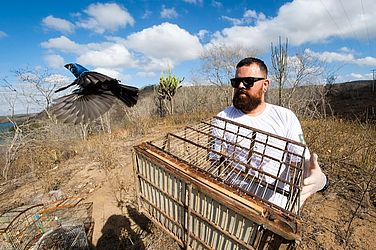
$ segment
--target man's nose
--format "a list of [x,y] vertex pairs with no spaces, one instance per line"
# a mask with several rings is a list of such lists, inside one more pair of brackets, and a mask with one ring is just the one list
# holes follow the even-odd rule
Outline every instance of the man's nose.
[[241,82],[240,80],[239,87],[237,88],[241,89],[239,88],[244,88],[245,89],[246,88],[242,80]]

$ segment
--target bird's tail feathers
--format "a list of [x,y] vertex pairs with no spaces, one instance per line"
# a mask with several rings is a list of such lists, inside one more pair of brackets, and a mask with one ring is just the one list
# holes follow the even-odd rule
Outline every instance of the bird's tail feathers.
[[115,84],[111,90],[112,93],[122,101],[129,107],[131,107],[135,105],[137,103],[138,99],[139,89],[135,87],[121,84],[117,84],[116,86]]

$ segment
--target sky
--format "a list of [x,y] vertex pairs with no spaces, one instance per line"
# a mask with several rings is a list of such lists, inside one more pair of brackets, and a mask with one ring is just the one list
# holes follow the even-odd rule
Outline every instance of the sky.
[[[186,79],[184,84],[189,84],[189,76],[200,67],[200,55],[213,45],[240,46],[257,52],[257,56],[262,59],[271,67],[270,43],[278,44],[278,37],[289,38],[289,55],[293,56],[297,53],[306,53],[320,61],[324,62],[338,74],[337,82],[372,79],[372,71],[376,66],[376,1],[372,0],[304,0],[284,1],[280,0],[226,1],[217,0],[135,1],[41,1],[13,0],[1,2],[0,14],[0,87],[6,83],[19,84],[14,72],[21,69],[40,70],[46,69],[62,82],[69,83],[75,78],[63,67],[66,63],[77,62],[89,69],[120,79],[123,83],[141,88],[145,86],[158,83],[161,72],[171,69],[174,75]],[[9,89],[2,87],[0,91],[0,116],[10,112],[9,103],[14,93]],[[16,105],[16,113],[26,112],[24,103],[20,100]]]

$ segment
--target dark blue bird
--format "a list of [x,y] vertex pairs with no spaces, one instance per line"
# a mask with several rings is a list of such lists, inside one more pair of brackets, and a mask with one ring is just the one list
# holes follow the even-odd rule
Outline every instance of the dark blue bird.
[[56,93],[75,85],[79,86],[72,93],[55,100],[51,108],[53,113],[57,119],[65,123],[72,122],[76,124],[81,123],[86,123],[95,119],[109,110],[117,98],[130,107],[134,106],[137,103],[139,90],[135,87],[120,84],[118,80],[97,72],[91,71],[76,63],[70,63],[63,66],[68,69],[69,69],[76,78],[72,83],[55,91]]

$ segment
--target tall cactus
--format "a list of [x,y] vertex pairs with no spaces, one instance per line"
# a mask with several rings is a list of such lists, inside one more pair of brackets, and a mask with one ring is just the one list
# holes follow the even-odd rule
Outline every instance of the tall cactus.
[[[169,114],[173,114],[174,112],[174,106],[173,99],[175,95],[177,90],[181,87],[181,82],[185,79],[180,79],[172,74],[171,69],[168,69],[168,74],[166,78],[164,74],[164,73],[161,74],[159,84],[157,88],[158,99],[164,104]],[[169,105],[166,104],[166,101],[168,101]]]

